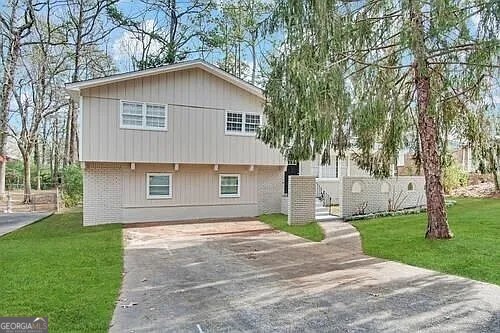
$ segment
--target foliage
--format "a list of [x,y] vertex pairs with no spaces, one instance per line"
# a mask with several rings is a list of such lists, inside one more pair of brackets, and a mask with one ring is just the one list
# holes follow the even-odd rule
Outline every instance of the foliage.
[[492,173],[496,190],[500,192],[500,183],[499,179],[500,167],[500,114],[497,110],[497,113],[481,118],[475,120],[480,123],[480,129],[477,133],[472,132],[469,140],[473,143],[472,145],[476,159],[479,161],[479,169],[482,174]]
[[[6,167],[6,190],[12,190],[23,187],[24,171],[24,166],[22,161],[18,160],[15,160],[7,162]],[[42,167],[40,171],[40,177],[41,189],[50,189],[54,187],[53,181],[50,170],[46,167]],[[36,168],[34,164],[31,164],[31,187],[36,189],[37,185],[37,176],[35,172]]]
[[[210,12],[214,6],[214,2],[210,0],[187,0],[183,2],[143,0],[135,2],[136,9],[132,16],[127,14],[115,4],[108,6],[107,11],[110,18],[119,26],[131,33],[134,41],[141,46],[134,50],[129,50],[133,65],[135,69],[142,69],[151,68],[184,60],[193,51],[194,46],[203,34],[201,28],[197,23],[205,21],[210,16]],[[151,20],[151,12],[155,13],[155,19]]]
[[83,173],[79,165],[71,165],[63,168],[63,197],[64,203],[66,207],[73,207],[78,205],[82,202],[83,196]]
[[21,184],[23,183],[24,173],[23,175],[24,169],[23,162],[20,160],[14,160],[6,163],[6,186],[8,190],[10,190],[7,186],[14,184]]
[[460,187],[466,186],[468,183],[468,173],[460,167],[456,161],[452,159],[450,164],[444,168],[443,173],[443,182],[445,193],[449,193],[453,190]]
[[498,217],[500,213],[500,199],[456,199],[457,203],[448,209],[455,236],[452,241],[440,242],[431,242],[421,237],[421,230],[425,225],[426,219],[424,214],[407,215],[360,221],[353,224],[361,233],[364,252],[369,255],[397,261],[412,265],[492,283],[500,285],[500,274],[498,274],[498,255],[500,251],[500,228],[498,228]]
[[221,56],[217,63],[219,67],[236,76],[248,80],[253,84],[257,84],[257,69],[262,65],[259,60],[258,51],[262,52],[265,47],[261,47],[265,42],[267,32],[264,28],[264,24],[270,15],[272,10],[272,6],[270,2],[265,0],[245,0],[235,1],[233,0],[220,3],[213,19],[213,28],[202,37],[207,46],[220,51]]
[[[55,214],[54,215],[22,229],[0,238],[0,283],[4,295],[0,298],[0,316],[18,316],[24,314],[42,314],[49,317],[50,332],[107,332],[109,327],[121,283],[123,265],[121,228],[118,224],[94,227],[82,227],[82,213]],[[34,295],[43,295],[43,297],[34,297]]]
[[282,214],[267,214],[259,216],[259,220],[271,226],[276,229],[281,230],[306,239],[313,241],[318,242],[324,239],[324,232],[317,222],[313,222],[303,225],[288,225],[287,216]]
[[[497,1],[479,1],[465,6],[459,1],[437,1],[428,6],[424,1],[398,2],[381,0],[353,2],[336,1],[290,0],[279,2],[272,26],[285,31],[285,40],[282,46],[283,51],[271,60],[272,71],[266,86],[268,101],[265,110],[268,122],[259,135],[264,141],[281,149],[290,160],[304,160],[313,158],[320,153],[326,163],[332,148],[342,153],[351,146],[358,148],[354,157],[361,167],[377,176],[388,176],[398,151],[404,144],[416,148],[416,156],[420,157],[420,136],[408,134],[418,132],[417,88],[415,67],[422,61],[428,66],[421,69],[430,81],[428,113],[447,131],[440,132],[435,144],[447,144],[443,139],[453,127],[459,135],[475,124],[463,122],[466,115],[484,111],[488,100],[486,96],[498,71],[496,61],[500,41],[495,37],[498,28]],[[424,27],[415,27],[415,19],[423,20]],[[419,34],[423,34],[425,45],[419,45]],[[479,21],[472,23],[472,15]],[[406,139],[416,140],[413,144]]]
[[[41,190],[54,189],[56,185],[57,184],[54,184],[52,176],[50,172],[50,169],[46,167],[42,167],[40,170],[40,180]],[[36,170],[34,164],[31,169],[33,173],[32,172],[31,179],[31,184],[32,188],[36,189],[37,187],[37,174],[33,172],[37,171]]]
[[498,37],[498,1],[486,0],[470,2],[441,0],[429,2],[420,0],[405,1],[379,0],[370,1],[310,0],[288,0],[279,2],[271,26],[284,32],[285,36],[282,51],[271,60],[272,71],[266,86],[267,101],[264,112],[268,121],[258,134],[263,141],[282,151],[289,160],[306,160],[321,155],[323,164],[329,162],[332,149],[342,156],[352,147],[355,162],[376,177],[389,177],[399,150],[406,145],[414,148],[418,163],[424,168],[429,223],[425,237],[436,239],[453,237],[447,222],[441,178],[442,174],[442,156],[448,135],[464,135],[472,128],[477,128],[477,122],[465,121],[473,115],[484,113],[490,106],[488,102],[497,84],[500,41]]

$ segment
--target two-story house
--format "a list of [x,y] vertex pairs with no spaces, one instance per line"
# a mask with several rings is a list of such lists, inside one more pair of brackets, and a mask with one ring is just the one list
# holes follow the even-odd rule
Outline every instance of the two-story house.
[[279,212],[283,190],[283,173],[286,163],[279,151],[268,147],[255,138],[256,129],[265,121],[263,114],[264,96],[260,89],[231,75],[215,66],[199,60],[68,84],[67,89],[74,100],[79,101],[81,129],[80,159],[84,170],[84,225],[121,222],[141,222],[246,217],[267,213]]

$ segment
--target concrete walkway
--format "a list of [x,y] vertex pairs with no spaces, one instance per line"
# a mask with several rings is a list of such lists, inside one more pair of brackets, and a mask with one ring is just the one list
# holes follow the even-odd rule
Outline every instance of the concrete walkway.
[[52,212],[25,212],[21,213],[0,213],[0,237],[6,234],[28,225],[33,223],[52,214]]
[[245,222],[175,225],[125,229],[125,273],[121,295],[113,316],[111,332],[407,332],[498,332],[500,327],[500,287],[362,255],[359,235],[351,225],[341,222],[322,223],[328,235],[322,243],[312,243],[282,232],[274,232],[258,221]]

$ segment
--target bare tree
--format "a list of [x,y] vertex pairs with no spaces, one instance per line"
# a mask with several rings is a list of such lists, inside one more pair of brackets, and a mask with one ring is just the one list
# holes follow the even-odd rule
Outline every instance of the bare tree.
[[[34,6],[31,0],[22,1],[20,0],[8,0],[6,7],[6,11],[0,13],[0,31],[2,38],[1,53],[2,75],[0,79],[0,83],[2,87],[0,91],[0,156],[5,157],[8,132],[8,125],[9,105],[12,95],[13,86],[20,56],[23,42],[30,33],[34,22]],[[5,191],[5,184],[6,158],[0,159],[0,198],[3,198]]]
[[[96,73],[86,71],[85,64],[89,63],[89,58],[102,57],[102,52],[98,46],[105,41],[113,29],[106,21],[106,12],[110,6],[114,5],[119,0],[98,1],[100,0],[66,0],[62,18],[66,24],[68,51],[71,57],[71,69],[70,80],[73,82],[91,77],[104,75],[114,71],[114,67],[104,68],[102,72]],[[66,122],[64,164],[71,164],[78,161],[78,109],[76,104],[73,100],[69,106]]]
[[50,8],[45,11],[46,18],[36,18],[32,36],[33,43],[28,43],[29,47],[23,55],[22,69],[13,91],[18,110],[12,116],[17,119],[9,124],[10,133],[14,137],[23,158],[24,170],[24,202],[29,203],[31,199],[31,157],[33,150],[37,149],[37,174],[40,166],[38,147],[40,125],[44,119],[58,111],[68,103],[63,94],[61,87],[63,83],[61,74],[66,71],[66,58],[60,56],[60,48],[57,43],[52,43],[54,34],[58,33],[57,29],[53,30],[48,19],[51,13]]

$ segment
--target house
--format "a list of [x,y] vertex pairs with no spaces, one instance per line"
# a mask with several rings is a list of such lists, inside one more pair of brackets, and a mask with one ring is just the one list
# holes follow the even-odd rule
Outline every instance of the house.
[[247,217],[280,211],[283,188],[283,174],[286,164],[280,152],[267,146],[255,138],[256,129],[265,121],[263,114],[264,96],[260,89],[231,75],[216,67],[200,60],[196,60],[155,68],[67,84],[66,88],[73,99],[80,102],[81,128],[80,158],[84,171],[84,226],[118,222],[122,223]]

